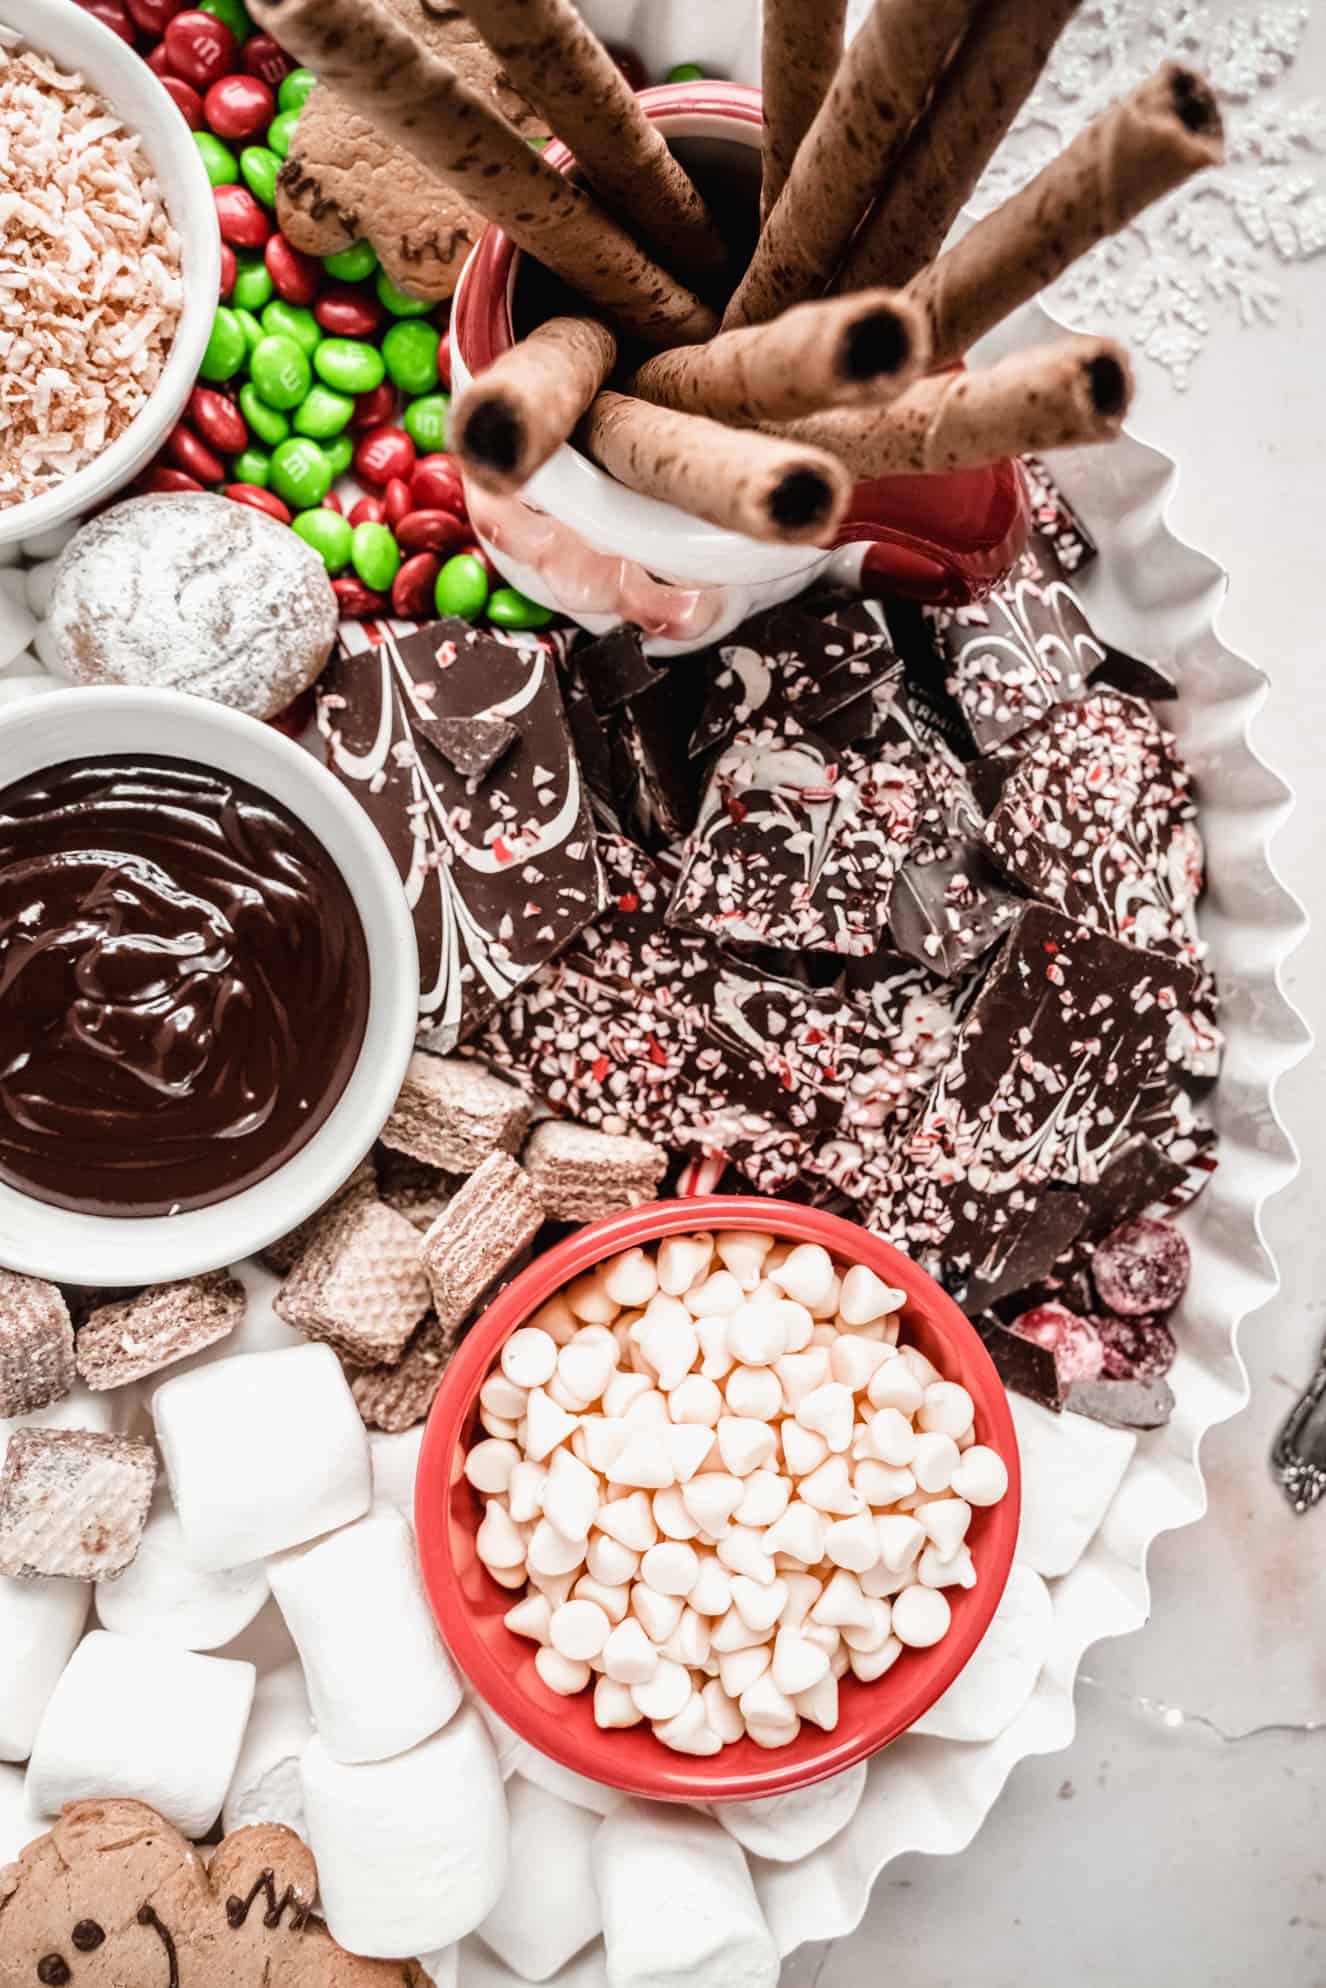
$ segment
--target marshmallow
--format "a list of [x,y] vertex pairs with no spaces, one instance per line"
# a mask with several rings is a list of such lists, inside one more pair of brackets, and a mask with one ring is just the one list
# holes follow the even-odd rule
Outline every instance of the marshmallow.
[[867,1764],[862,1763],[805,1788],[760,1800],[716,1805],[714,1812],[721,1826],[752,1854],[776,1862],[796,1862],[810,1855],[845,1829],[856,1813],[866,1788]]
[[260,1611],[270,1592],[266,1570],[261,1563],[224,1570],[203,1570],[194,1565],[178,1517],[163,1493],[158,1491],[134,1560],[114,1582],[97,1583],[94,1607],[103,1629],[199,1651],[212,1651],[232,1641]]
[[736,1842],[712,1820],[690,1811],[631,1801],[605,1820],[593,1843],[592,1860],[603,1911],[608,1980],[616,1988],[777,1988],[779,1952],[758,1904],[744,1856]]
[[438,1733],[408,1751],[378,1763],[351,1765],[334,1760],[318,1735],[305,1747],[301,1764],[308,1841],[317,1863],[322,1906],[332,1937],[352,1952],[402,1959],[451,1944],[485,1919],[501,1895],[507,1872],[506,1808],[497,1757],[480,1717],[467,1706]]
[[425,1424],[421,1423],[415,1427],[398,1433],[387,1434],[372,1432],[369,1438],[373,1498],[375,1502],[392,1504],[413,1523],[415,1483]]
[[379,1760],[410,1748],[445,1724],[460,1706],[461,1688],[433,1620],[418,1569],[411,1529],[394,1509],[383,1507],[338,1532],[273,1560],[269,1568],[273,1592],[301,1656],[317,1731],[330,1756],[347,1764]]
[[[1015,1558],[1048,1578],[1066,1574],[1080,1559],[1100,1525],[1137,1447],[1135,1434],[1076,1415],[1056,1415],[1022,1396],[1009,1396],[1022,1464],[1022,1510]],[[962,1494],[971,1502],[970,1485]]]
[[445,1948],[419,1957],[419,1964],[433,1988],[458,1988],[459,1978],[460,1947],[453,1944]]
[[34,1742],[27,1777],[27,1798],[34,1811],[53,1817],[68,1801],[121,1796],[143,1800],[191,1839],[205,1835],[217,1817],[234,1772],[254,1692],[254,1665],[216,1658],[98,1630],[88,1634],[77,1647],[50,1697]]
[[977,1649],[948,1690],[917,1721],[910,1731],[925,1736],[976,1743],[995,1739],[1009,1727],[1032,1695],[1049,1651],[1054,1631],[1053,1603],[1044,1581],[1029,1567],[1015,1565],[990,1625]]
[[89,1594],[88,1583],[62,1578],[15,1579],[0,1576],[0,1761],[26,1761],[45,1708],[82,1634],[87,1614]]
[[600,1826],[598,1818],[517,1777],[507,1790],[509,1825],[509,1876],[495,1904],[478,1929],[478,1938],[523,1980],[539,1982],[550,1979],[600,1931],[601,1917],[591,1864],[591,1845]]
[[259,1675],[250,1717],[222,1811],[222,1823],[226,1833],[256,1823],[278,1823],[303,1834],[305,1829],[299,1759],[314,1729],[301,1665],[293,1660]]
[[164,1382],[153,1395],[152,1411],[167,1476],[189,1554],[196,1566],[209,1570],[242,1566],[355,1519],[368,1509],[372,1494],[367,1436],[337,1356],[327,1345],[306,1344],[299,1347],[221,1360]]
[[35,1813],[27,1804],[24,1776],[17,1767],[0,1765],[0,1868],[16,1860],[29,1843],[48,1831],[48,1820]]

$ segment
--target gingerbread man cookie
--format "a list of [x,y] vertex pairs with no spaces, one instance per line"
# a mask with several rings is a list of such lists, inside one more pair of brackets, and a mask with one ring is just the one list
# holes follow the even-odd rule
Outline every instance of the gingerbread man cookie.
[[271,1988],[429,1988],[428,1979],[415,1961],[383,1961],[348,1954],[311,1915],[317,1884],[315,1860],[298,1835],[280,1825],[258,1824],[225,1837],[206,1868],[193,1847],[152,1809],[137,1801],[113,1799],[69,1804],[50,1833],[29,1845],[16,1863],[0,1869],[0,1988]]
[[[371,242],[388,277],[397,287],[420,298],[441,299],[452,294],[467,255],[484,224],[467,204],[420,165],[411,153],[384,140],[372,124],[351,110],[334,92],[319,85],[305,102],[277,188],[277,217],[283,233],[300,251],[319,256],[334,254],[365,238]],[[515,89],[462,11],[439,0],[390,0],[404,22],[526,138],[547,138],[548,132]]]

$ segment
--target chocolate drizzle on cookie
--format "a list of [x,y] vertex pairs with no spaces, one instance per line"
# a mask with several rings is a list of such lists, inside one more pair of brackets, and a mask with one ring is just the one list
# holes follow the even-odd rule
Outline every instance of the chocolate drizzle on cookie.
[[136,1916],[139,1924],[153,1929],[161,1939],[167,1958],[169,1971],[167,1988],[180,1988],[179,1966],[175,1942],[170,1932],[160,1919],[150,1903],[143,1903]]
[[300,1931],[309,1919],[310,1907],[300,1899],[295,1887],[289,1883],[279,1898],[276,1893],[274,1871],[270,1867],[261,1872],[244,1898],[232,1894],[227,1900],[225,1908],[227,1923],[232,1929],[239,1929],[245,1924],[250,1910],[259,1894],[265,1895],[267,1904],[262,1923],[268,1930],[278,1927],[288,1906],[291,1910],[290,1931]]

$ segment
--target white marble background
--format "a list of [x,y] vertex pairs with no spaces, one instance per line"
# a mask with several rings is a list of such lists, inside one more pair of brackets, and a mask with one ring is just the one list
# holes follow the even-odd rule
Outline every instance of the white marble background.
[[[1078,1694],[1079,1735],[1069,1752],[1022,1763],[973,1846],[954,1860],[909,1856],[885,1870],[862,1928],[846,1941],[800,1949],[784,1968],[784,1988],[1058,1988],[1067,1969],[1082,1988],[1324,1987],[1326,1974],[1326,1506],[1295,1518],[1271,1480],[1266,1459],[1277,1428],[1311,1371],[1326,1325],[1326,1227],[1319,1212],[1326,1169],[1326,1061],[1319,1047],[1281,1085],[1282,1114],[1303,1155],[1301,1177],[1271,1207],[1266,1228],[1283,1276],[1280,1296],[1247,1324],[1240,1343],[1254,1389],[1249,1410],[1208,1437],[1202,1452],[1211,1508],[1201,1525],[1162,1537],[1151,1557],[1153,1617],[1143,1632],[1089,1652]],[[1253,741],[1299,796],[1273,847],[1282,878],[1308,908],[1315,928],[1287,967],[1285,986],[1321,1042],[1326,1041],[1326,782],[1326,368],[1326,7],[1127,4],[1083,11],[1162,52],[1247,58],[1250,155],[1241,176],[1261,189],[1247,223],[1298,216],[1280,251],[1269,233],[1231,292],[1209,246],[1174,258],[1193,286],[1187,387],[1160,361],[1142,359],[1132,430],[1181,464],[1170,525],[1230,572],[1221,635],[1265,670],[1272,684]],[[1138,339],[1128,313],[1106,318],[1081,292],[1061,306],[1075,324]]]

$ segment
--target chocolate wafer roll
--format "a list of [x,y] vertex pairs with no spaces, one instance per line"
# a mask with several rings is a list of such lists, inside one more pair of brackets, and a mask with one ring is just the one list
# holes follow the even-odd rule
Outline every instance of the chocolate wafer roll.
[[577,166],[601,200],[675,269],[694,278],[714,278],[727,264],[726,246],[701,196],[645,111],[621,70],[570,0],[466,0],[466,11],[514,82],[576,156]]
[[858,478],[951,471],[979,467],[1025,452],[1111,440],[1118,434],[1132,397],[1133,376],[1125,349],[1110,339],[1080,338],[1018,352],[984,371],[935,373],[915,383],[889,407],[877,413],[841,409],[778,426],[779,434],[832,452]]
[[874,284],[903,285],[939,253],[947,234],[1040,75],[1059,36],[1082,0],[995,0],[966,34],[940,83],[928,112],[918,123],[852,246],[834,287],[846,292]]
[[564,317],[547,320],[500,357],[454,402],[448,424],[449,446],[483,487],[500,495],[520,488],[572,433],[610,373],[616,359],[616,341],[609,329],[596,319]]
[[584,446],[598,464],[628,487],[671,504],[709,522],[759,540],[793,543],[830,544],[850,498],[851,478],[840,462],[820,449],[753,431],[737,431],[708,419],[663,408],[614,392],[600,393],[580,429]]
[[749,267],[724,314],[723,330],[767,321],[789,306],[821,294],[838,268],[858,227],[928,100],[957,42],[982,4],[982,0],[875,0],[875,6],[848,48],[819,111],[796,154],[789,176],[764,226]]
[[256,0],[256,20],[391,141],[403,146],[489,220],[499,223],[519,247],[533,254],[637,336],[655,346],[705,339],[716,329],[712,311],[658,264],[574,182],[554,170],[438,56],[427,49],[377,0]]
[[1144,208],[1199,171],[1219,163],[1224,153],[1221,119],[1212,90],[1200,74],[1169,62],[1087,127],[1057,159],[913,280],[908,291],[925,309],[930,327],[933,364],[946,363],[1047,285],[1099,241],[1125,227]]
[[846,0],[763,0],[762,93],[764,126],[761,222],[766,221],[790,172],[792,162],[826,95],[843,53]]
[[800,304],[768,324],[733,330],[701,346],[677,348],[649,359],[628,382],[628,392],[656,404],[744,426],[794,418],[829,407],[892,399],[919,373],[928,353],[922,316],[895,293],[877,289],[846,298]]

